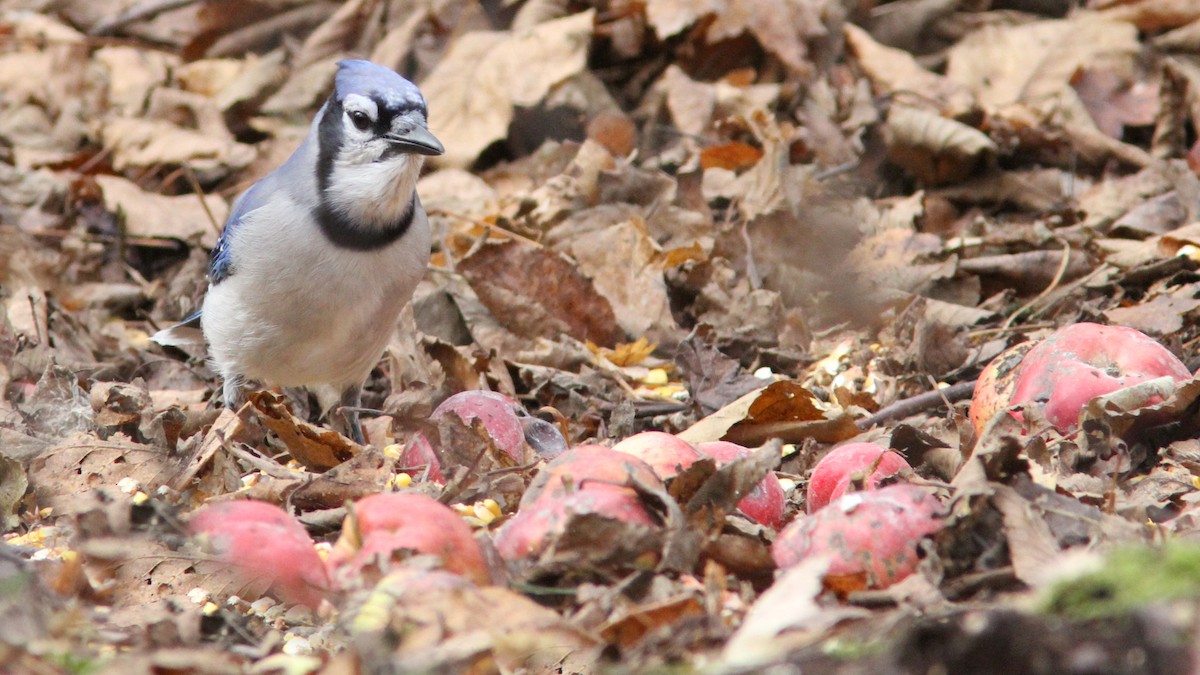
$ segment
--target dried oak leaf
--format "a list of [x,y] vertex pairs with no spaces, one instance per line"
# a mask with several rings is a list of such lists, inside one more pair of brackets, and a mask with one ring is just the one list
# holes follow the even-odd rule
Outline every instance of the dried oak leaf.
[[438,164],[463,167],[471,164],[486,147],[506,137],[516,106],[536,106],[558,84],[585,70],[588,46],[592,36],[595,12],[590,10],[514,32],[475,31],[460,35],[421,86],[431,112],[431,128],[445,144],[448,152],[438,160]]
[[294,459],[310,469],[322,471],[335,467],[355,455],[358,449],[356,445],[337,432],[316,426],[295,417],[285,405],[283,397],[267,392],[257,392],[250,395],[250,401],[263,424],[278,435]]
[[809,437],[826,444],[841,441],[857,435],[858,431],[850,414],[843,409],[820,402],[814,394],[800,384],[790,381],[779,381],[741,397],[679,434],[680,438],[694,443],[715,440],[727,440],[747,446],[759,445],[771,438],[779,438],[787,442],[796,442]]
[[565,257],[550,251],[511,241],[497,244],[485,244],[459,263],[459,270],[494,317],[508,330],[526,338],[542,337],[552,338],[565,333],[576,339],[612,348],[625,339],[610,303],[598,293],[592,282],[581,274]]

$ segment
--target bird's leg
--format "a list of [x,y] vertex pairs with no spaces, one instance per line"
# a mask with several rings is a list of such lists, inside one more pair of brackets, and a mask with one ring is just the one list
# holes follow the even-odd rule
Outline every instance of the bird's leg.
[[223,384],[223,398],[225,407],[235,412],[247,401],[247,394],[244,381],[239,377],[225,377]]
[[351,439],[360,445],[366,445],[359,420],[359,414],[358,409],[361,405],[361,399],[362,389],[361,385],[353,385],[342,392],[340,400],[340,407],[337,412],[342,419]]

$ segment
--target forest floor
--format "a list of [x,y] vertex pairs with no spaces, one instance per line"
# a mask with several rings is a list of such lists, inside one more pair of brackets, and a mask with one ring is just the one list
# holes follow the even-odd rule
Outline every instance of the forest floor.
[[[1005,349],[1080,321],[1134,327],[1159,341],[1195,373],[1200,364],[1200,4],[1175,0],[979,0],[658,0],[605,2],[429,0],[0,1],[0,601],[0,671],[16,673],[433,672],[1188,673],[1200,662],[1200,510],[1200,381],[1177,383],[1146,416],[1095,406],[1077,433],[1006,416],[978,431],[966,417],[974,379]],[[366,57],[416,81],[428,101],[430,128],[448,151],[430,161],[417,189],[435,233],[431,266],[366,387],[366,447],[331,432],[314,395],[294,391],[256,396],[239,412],[221,408],[219,380],[200,357],[161,348],[148,337],[200,306],[209,256],[234,197],[291,155],[330,90],[338,59]],[[788,494],[786,522],[806,518],[806,482],[816,461],[839,442],[873,441],[898,450],[945,509],[940,530],[920,541],[917,573],[890,587],[831,587],[821,558],[778,572],[769,551],[780,530],[719,511],[717,524],[669,517],[732,471],[697,470],[645,498],[667,515],[648,555],[623,556],[626,530],[576,527],[552,559],[502,561],[491,544],[543,465],[532,445],[516,462],[472,428],[429,422],[431,411],[455,392],[496,390],[560,429],[569,445],[608,444],[648,429],[773,449],[772,467]],[[247,497],[279,505],[300,521],[326,556],[356,499],[398,489],[454,505],[485,551],[492,583],[446,588],[396,574],[350,584],[303,607],[230,577],[186,532],[197,508]],[[399,451],[418,433],[438,434],[448,484],[406,475]]]

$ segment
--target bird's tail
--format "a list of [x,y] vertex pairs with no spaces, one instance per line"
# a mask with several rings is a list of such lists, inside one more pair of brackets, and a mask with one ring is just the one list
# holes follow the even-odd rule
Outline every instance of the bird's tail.
[[163,346],[175,347],[189,352],[196,349],[204,349],[204,340],[201,328],[201,311],[197,310],[182,321],[155,333],[150,339]]

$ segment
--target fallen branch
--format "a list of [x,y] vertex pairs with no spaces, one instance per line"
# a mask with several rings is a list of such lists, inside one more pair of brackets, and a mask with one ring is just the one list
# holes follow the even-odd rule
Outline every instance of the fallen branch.
[[967,399],[973,395],[977,380],[966,381],[897,401],[883,408],[874,414],[855,421],[857,428],[865,430],[885,422],[904,418],[945,403],[951,403]]

